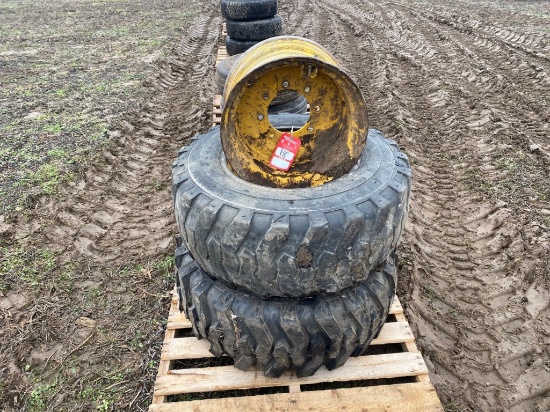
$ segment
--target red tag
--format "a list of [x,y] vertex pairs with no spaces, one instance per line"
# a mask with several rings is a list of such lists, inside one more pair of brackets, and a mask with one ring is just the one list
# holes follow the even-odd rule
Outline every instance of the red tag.
[[270,162],[270,166],[273,168],[284,171],[288,171],[292,164],[301,146],[301,142],[299,138],[295,137],[288,133],[283,133],[272,155]]

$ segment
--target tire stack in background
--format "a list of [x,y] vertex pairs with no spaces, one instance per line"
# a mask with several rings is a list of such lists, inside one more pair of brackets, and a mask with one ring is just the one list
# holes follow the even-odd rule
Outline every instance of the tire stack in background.
[[[282,20],[277,14],[277,0],[221,0],[221,9],[222,15],[226,20],[227,35],[225,41],[226,51],[230,57],[225,59],[218,64],[216,72],[216,83],[218,94],[223,95],[225,80],[241,54],[263,40],[280,35],[282,31]],[[270,104],[269,115],[285,113],[306,113],[308,103],[305,97],[297,93],[289,91],[276,96]]]
[[222,15],[226,19],[227,36],[225,42],[228,55],[231,56],[242,53],[262,40],[280,35],[282,31],[282,20],[277,14],[277,0],[221,0],[221,9]]

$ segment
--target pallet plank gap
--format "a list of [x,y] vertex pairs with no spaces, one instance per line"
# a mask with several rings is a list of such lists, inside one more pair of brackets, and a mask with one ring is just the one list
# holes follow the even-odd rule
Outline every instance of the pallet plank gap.
[[[204,358],[209,358],[215,356],[209,352],[210,343],[205,340],[198,340],[194,337],[184,337],[165,341],[165,345],[161,355],[161,359],[166,360],[176,360]],[[407,323],[395,322],[385,324],[377,338],[371,342],[371,346],[391,344],[395,343],[410,342],[414,342],[414,337]]]
[[287,386],[295,384],[306,384],[360,380],[404,377],[408,376],[412,377],[428,373],[427,368],[420,353],[402,353],[384,354],[373,356],[366,356],[350,359],[339,368],[329,372],[324,366],[311,376],[299,378],[292,372],[286,372],[278,379],[265,377],[261,371],[254,369],[246,372],[236,370],[234,366],[227,366],[171,370],[167,375],[159,376],[155,384],[155,395],[172,395],[177,394],[266,387]]

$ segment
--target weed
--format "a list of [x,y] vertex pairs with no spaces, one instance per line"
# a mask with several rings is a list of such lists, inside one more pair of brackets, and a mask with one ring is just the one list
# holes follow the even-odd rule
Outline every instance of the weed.
[[161,272],[172,272],[174,265],[174,259],[172,255],[166,255],[165,258],[157,262],[153,265],[153,268]]
[[103,293],[101,289],[99,288],[95,288],[90,290],[85,293],[85,297],[89,300],[94,301],[101,297],[102,297]]
[[153,184],[153,188],[154,186],[155,190],[160,191],[165,187],[165,183],[160,181],[154,181]]
[[88,386],[78,395],[81,400],[89,401],[95,404],[95,409],[98,411],[105,412],[111,409],[115,402],[113,398],[112,394],[107,391],[102,390],[95,386]]
[[57,263],[55,253],[49,250],[27,249],[21,247],[16,249],[0,248],[0,271],[3,275],[1,280],[0,289],[4,290],[8,289],[10,284],[15,283],[22,283],[28,286],[35,286],[40,285],[41,281],[56,267]]
[[8,162],[8,161],[16,156],[16,152],[14,151],[10,148],[3,148],[1,149],[0,150],[0,162]]
[[143,344],[144,336],[143,336],[141,331],[137,330],[135,335],[130,342],[130,347],[131,347],[137,350],[143,348]]
[[57,124],[49,124],[44,126],[44,130],[50,133],[60,133],[63,129],[61,125]]
[[428,285],[422,287],[422,294],[430,300],[434,300],[438,298],[437,292],[430,286]]
[[114,403],[112,400],[102,399],[99,402],[98,406],[97,404],[97,410],[100,412],[107,412],[113,404]]
[[67,291],[68,292],[72,291],[74,284],[74,279],[73,266],[69,264],[64,266],[60,272],[56,277],[56,288]]
[[32,172],[26,176],[23,177],[17,184],[24,187],[37,186],[41,188],[41,193],[46,194],[50,194],[54,193],[57,187],[60,182],[59,169],[57,165],[53,164],[45,164],[40,167],[36,172]]
[[60,383],[57,377],[52,384],[42,384],[35,388],[29,395],[26,402],[26,406],[28,411],[33,412],[38,412],[43,411],[47,409],[49,399],[55,395],[57,391],[56,388]]
[[157,271],[160,275],[166,278],[171,279],[173,278],[174,268],[174,259],[173,255],[168,255],[163,259],[158,261],[153,264],[153,270]]
[[456,310],[452,310],[449,312],[449,316],[453,319],[456,320],[458,318],[459,312]]
[[518,164],[516,160],[516,159],[509,157],[507,158],[502,158],[497,160],[496,165],[499,169],[508,171],[509,172],[516,172],[518,168]]
[[468,188],[474,190],[483,194],[494,194],[495,190],[495,186],[489,181],[485,177],[479,169],[475,168],[469,169],[467,174],[468,176],[467,180],[462,183]]
[[48,156],[49,156],[55,159],[60,159],[66,156],[67,155],[67,151],[63,149],[52,149],[47,152]]

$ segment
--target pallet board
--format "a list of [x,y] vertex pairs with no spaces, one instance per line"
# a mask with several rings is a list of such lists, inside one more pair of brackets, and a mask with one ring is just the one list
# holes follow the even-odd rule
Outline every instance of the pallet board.
[[[225,43],[225,39],[227,35],[225,21],[222,25],[221,40],[221,44],[218,50],[216,60],[216,66],[224,59],[229,56],[226,50]],[[221,95],[215,95],[213,103],[213,126],[220,125],[221,121],[221,104],[220,106],[221,99]]]
[[[153,401],[149,411],[208,411],[223,408],[225,412],[240,410],[245,407],[251,410],[333,410],[338,409],[361,410],[368,405],[368,410],[423,411],[443,411],[442,407],[429,379],[426,365],[414,342],[414,337],[397,297],[392,305],[388,319],[380,333],[371,344],[374,353],[350,359],[343,366],[330,372],[323,366],[313,376],[299,378],[291,371],[276,379],[265,377],[262,372],[255,369],[243,372],[230,365],[181,367],[178,363],[193,360],[198,364],[214,357],[209,351],[209,343],[191,336],[191,322],[178,309],[178,297],[174,290],[157,379],[155,383]],[[283,389],[285,393],[249,395],[243,389],[278,388]],[[342,388],[311,390],[309,385],[341,383]],[[190,394],[187,401],[168,402],[170,396]],[[396,383],[372,386],[372,381],[379,379],[389,380],[394,379]],[[215,399],[194,399],[199,394],[209,393],[215,393]],[[370,386],[344,387],[358,381]],[[389,353],[380,353],[377,349],[389,347]],[[397,378],[409,378],[410,382],[401,383]],[[234,391],[242,391],[236,397]]]
[[429,382],[423,383],[387,385],[358,388],[302,392],[298,393],[263,395],[257,396],[214,399],[206,401],[196,401],[151,405],[150,412],[176,412],[199,411],[207,412],[248,411],[325,411],[330,412],[343,410],[352,411],[385,412],[443,411],[433,386]]
[[225,46],[221,46],[218,50],[216,61],[216,65],[217,64],[221,61],[229,56],[226,50]]
[[217,94],[214,98],[213,103],[213,126],[220,125],[221,121],[221,113],[222,115],[221,106],[221,102],[222,96]]

